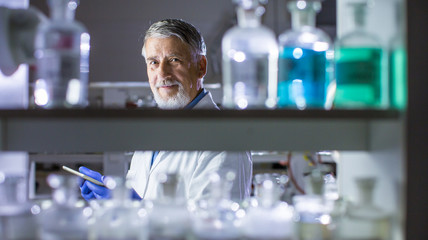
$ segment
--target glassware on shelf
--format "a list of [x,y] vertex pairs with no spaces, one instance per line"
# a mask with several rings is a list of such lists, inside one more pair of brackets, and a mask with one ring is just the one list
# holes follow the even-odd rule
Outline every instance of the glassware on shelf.
[[235,172],[227,171],[224,173],[212,173],[209,177],[210,184],[209,189],[209,196],[206,198],[198,201],[192,216],[192,227],[193,237],[198,240],[237,240],[241,239],[240,224],[240,219],[239,215],[244,213],[239,204],[231,199],[231,191],[233,182],[236,176]]
[[390,222],[391,220],[387,213],[373,203],[373,196],[376,179],[374,178],[358,178],[356,181],[358,192],[358,202],[348,204],[344,214],[337,224],[337,228],[335,234],[335,239],[346,240],[382,240],[391,239],[390,230]]
[[88,103],[88,82],[89,66],[90,36],[84,26],[78,22],[74,20],[74,14],[79,2],[78,0],[48,0],[48,4],[51,12],[51,16],[50,20],[40,24],[36,37],[35,47],[36,67],[34,87],[34,99],[36,106],[43,108],[79,108],[86,107]]
[[89,240],[148,240],[149,233],[148,220],[148,211],[141,205],[139,201],[133,201],[131,198],[131,193],[129,181],[124,181],[124,179],[120,177],[106,177],[105,181],[107,188],[112,189],[112,199],[104,200],[101,206],[96,209],[94,215],[90,220],[89,235]]
[[32,239],[36,236],[37,228],[36,216],[40,211],[40,207],[29,201],[28,202],[26,191],[26,178],[19,175],[14,175],[6,174],[0,171],[0,239],[13,240]]
[[261,181],[261,183],[258,187],[258,195],[253,198],[250,202],[250,206],[246,210],[246,214],[243,220],[242,230],[245,239],[249,239],[280,240],[291,240],[293,236],[293,208],[286,203],[280,200],[282,194],[285,190],[274,180],[266,179]]
[[292,29],[282,33],[279,37],[279,44],[280,48],[279,59],[278,98],[278,106],[282,107],[302,109],[311,108],[323,108],[327,109],[331,108],[332,102],[332,94],[327,93],[332,90],[332,84],[334,75],[333,52],[332,42],[329,36],[325,32],[320,29],[316,28],[316,15],[321,9],[321,0],[296,0],[294,1],[289,1],[287,5],[291,15]]
[[402,110],[406,109],[407,105],[407,53],[405,41],[405,18],[403,17],[405,9],[403,8],[404,2],[403,0],[395,0],[394,3],[395,5],[397,30],[390,43],[389,69],[390,83],[390,103],[391,107],[397,109]]
[[83,239],[87,239],[88,233],[88,217],[91,211],[83,205],[78,205],[78,182],[76,176],[68,176],[52,174],[48,176],[47,181],[49,185],[53,190],[52,198],[53,202],[51,206],[39,214],[38,223],[39,221],[39,238],[45,240],[60,240]]
[[385,68],[385,52],[379,39],[374,34],[370,33],[365,29],[366,23],[366,13],[369,6],[369,0],[350,1],[348,5],[352,8],[353,18],[355,29],[341,37],[336,42],[335,56],[336,88],[334,103],[334,108],[381,108],[386,106],[386,101],[388,97],[388,92],[385,79],[386,75]]
[[295,238],[301,240],[327,240],[332,238],[332,233],[328,225],[331,224],[331,218],[329,210],[325,205],[322,195],[299,195],[293,197],[293,204],[295,211]]
[[275,35],[272,30],[266,27],[261,24],[261,17],[264,12],[264,8],[260,4],[261,0],[233,0],[237,5],[237,16],[238,24],[226,32],[223,37],[222,43],[223,100],[222,105],[226,108],[238,109],[271,108],[276,107],[278,46]]
[[184,192],[184,189],[179,188],[179,181],[182,181],[180,176],[174,173],[162,173],[157,176],[159,185],[158,190],[159,195],[157,199],[152,202],[153,205],[149,211],[150,240],[183,240],[188,238],[190,234],[191,220]]

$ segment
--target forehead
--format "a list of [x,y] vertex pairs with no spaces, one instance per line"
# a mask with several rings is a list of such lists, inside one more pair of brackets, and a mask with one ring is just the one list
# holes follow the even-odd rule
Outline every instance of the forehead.
[[160,38],[148,38],[146,41],[145,45],[146,57],[160,57],[166,55],[175,55],[186,56],[191,54],[190,47],[180,39],[174,36],[170,36],[172,37]]

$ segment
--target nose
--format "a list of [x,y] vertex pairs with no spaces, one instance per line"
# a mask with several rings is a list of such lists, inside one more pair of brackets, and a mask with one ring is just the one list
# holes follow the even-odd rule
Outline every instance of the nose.
[[161,61],[159,66],[158,71],[159,76],[163,78],[168,77],[171,75],[171,67],[169,63],[167,62],[169,61]]

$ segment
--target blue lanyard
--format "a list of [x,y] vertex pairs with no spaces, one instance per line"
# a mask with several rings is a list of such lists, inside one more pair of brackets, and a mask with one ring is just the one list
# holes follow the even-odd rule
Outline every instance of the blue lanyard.
[[[204,96],[208,94],[208,91],[207,91],[203,88],[201,92],[201,93],[198,94],[189,104],[184,107],[184,109],[192,109]],[[159,151],[153,151],[151,162],[150,168],[151,166],[152,168],[155,159],[159,153]]]

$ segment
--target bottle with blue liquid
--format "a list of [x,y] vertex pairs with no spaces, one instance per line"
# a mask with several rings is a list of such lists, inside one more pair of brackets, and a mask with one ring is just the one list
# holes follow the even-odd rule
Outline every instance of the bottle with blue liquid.
[[255,109],[274,108],[276,104],[278,64],[278,47],[276,37],[273,31],[261,24],[261,17],[264,13],[264,9],[261,5],[262,0],[233,0],[237,5],[237,16],[238,24],[227,31],[223,37],[222,42],[223,100],[222,104],[225,108],[238,109]]
[[330,38],[326,33],[315,26],[316,22],[316,15],[321,9],[321,4],[320,0],[300,0],[298,1],[290,1],[287,5],[291,15],[292,29],[285,32],[279,36],[279,47],[280,45],[279,60],[278,95],[278,107],[304,109],[311,108],[330,109],[332,101],[328,91],[333,79],[333,59],[332,42]]

